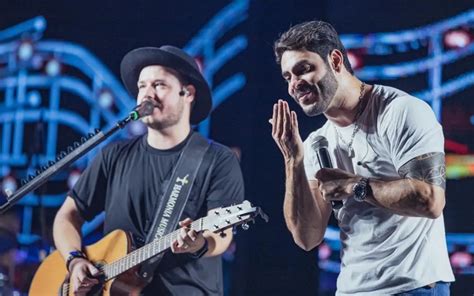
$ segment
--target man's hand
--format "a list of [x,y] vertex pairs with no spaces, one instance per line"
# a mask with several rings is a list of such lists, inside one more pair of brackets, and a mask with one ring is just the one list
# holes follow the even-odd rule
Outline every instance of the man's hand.
[[347,198],[353,195],[353,187],[355,183],[359,181],[361,177],[336,168],[322,168],[316,173],[316,177],[319,183],[318,187],[322,197],[325,201],[329,202],[333,200],[342,200]]
[[178,223],[181,227],[178,235],[177,240],[173,241],[171,245],[171,249],[173,253],[195,253],[203,247],[205,243],[205,239],[202,232],[198,233],[194,230],[190,230],[189,226],[193,221],[189,218],[188,218]]
[[97,277],[100,273],[100,272],[91,262],[86,259],[82,258],[75,258],[70,264],[70,274],[71,272],[70,280],[70,284],[72,284],[74,295],[85,295],[96,285],[100,283]]
[[297,162],[302,161],[304,152],[303,143],[299,131],[297,117],[295,112],[290,110],[287,102],[278,99],[278,103],[274,104],[273,109],[273,116],[269,121],[272,125],[272,137],[281,151],[286,162],[293,161]]

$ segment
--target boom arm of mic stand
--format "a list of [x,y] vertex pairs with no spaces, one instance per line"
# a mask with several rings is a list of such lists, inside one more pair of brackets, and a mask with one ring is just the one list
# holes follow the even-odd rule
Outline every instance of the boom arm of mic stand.
[[105,133],[97,129],[95,134],[81,145],[53,164],[48,168],[30,180],[11,195],[0,196],[0,214],[2,214],[10,208],[20,199],[29,193],[35,190],[43,184],[50,178],[63,169],[104,141],[117,131],[122,128],[132,120],[131,115],[122,120],[117,122],[115,126]]

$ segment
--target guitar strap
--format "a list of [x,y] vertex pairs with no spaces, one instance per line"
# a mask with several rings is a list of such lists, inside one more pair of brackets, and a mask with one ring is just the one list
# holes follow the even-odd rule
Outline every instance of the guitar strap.
[[[147,235],[146,244],[177,229],[178,223],[190,194],[198,172],[203,162],[204,156],[210,145],[209,141],[197,133],[193,133],[186,144],[174,168],[163,197],[157,205],[157,209],[156,214]],[[146,261],[141,265],[139,275],[146,280],[151,280],[154,271],[163,257],[164,253],[162,253]]]

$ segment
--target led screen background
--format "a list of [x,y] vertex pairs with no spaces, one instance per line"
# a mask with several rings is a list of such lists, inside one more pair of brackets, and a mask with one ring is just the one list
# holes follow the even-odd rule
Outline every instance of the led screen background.
[[[239,230],[232,250],[225,255],[225,276],[227,293],[233,295],[317,295],[332,294],[337,267],[337,228],[328,232],[325,245],[318,250],[306,253],[295,246],[284,224],[282,213],[284,174],[281,157],[271,138],[268,121],[274,102],[279,98],[288,98],[286,87],[272,53],[273,41],[292,24],[311,19],[322,19],[333,23],[360,64],[357,70],[358,76],[370,83],[379,83],[395,86],[426,99],[433,107],[443,125],[447,142],[446,151],[449,155],[447,205],[444,214],[452,253],[457,264],[457,282],[452,288],[471,292],[473,242],[469,234],[474,233],[472,190],[473,186],[472,171],[474,92],[472,73],[474,69],[472,4],[467,1],[399,1],[391,3],[367,0],[354,2],[344,1],[140,1],[125,3],[110,1],[84,1],[80,3],[68,1],[9,1],[1,4],[0,35],[0,63],[2,77],[20,77],[24,87],[8,91],[8,79],[4,79],[0,87],[2,156],[0,165],[3,186],[17,186],[62,151],[96,128],[107,129],[134,106],[133,98],[128,97],[120,85],[119,64],[123,55],[134,47],[173,44],[184,48],[198,59],[213,89],[215,104],[210,120],[199,127],[200,131],[214,139],[236,149],[240,154],[248,199],[263,207],[272,218],[268,224],[259,222],[246,232]],[[17,270],[33,272],[39,255],[50,250],[52,218],[67,189],[94,154],[79,161],[28,197],[12,210],[20,217],[17,233],[20,245]],[[289,105],[298,112],[302,136],[324,124],[324,118],[306,118],[294,103]],[[427,70],[417,71],[421,63],[433,56],[433,50],[438,58],[448,53],[448,61],[439,67],[428,66]],[[100,238],[100,216],[85,229],[89,241]],[[30,24],[29,29],[14,27],[41,16],[45,26]],[[120,133],[117,137],[128,137],[142,130],[137,126]],[[39,86],[61,78],[61,87]],[[17,280],[24,289],[29,279],[24,276]],[[12,27],[22,34],[8,35]],[[35,67],[30,57],[40,57]],[[6,66],[13,62],[17,67],[12,70]],[[17,121],[24,122],[21,134]],[[22,60],[31,62],[30,66],[23,65]],[[23,74],[15,70],[27,68]]]

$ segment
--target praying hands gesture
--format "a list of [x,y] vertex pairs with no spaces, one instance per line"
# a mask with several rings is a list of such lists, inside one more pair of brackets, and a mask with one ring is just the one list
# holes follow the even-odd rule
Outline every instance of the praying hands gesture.
[[272,136],[277,145],[282,153],[286,163],[291,162],[297,163],[302,161],[304,152],[303,143],[299,131],[297,117],[295,111],[290,111],[287,101],[279,100],[273,107],[273,116],[269,121],[272,125]]

